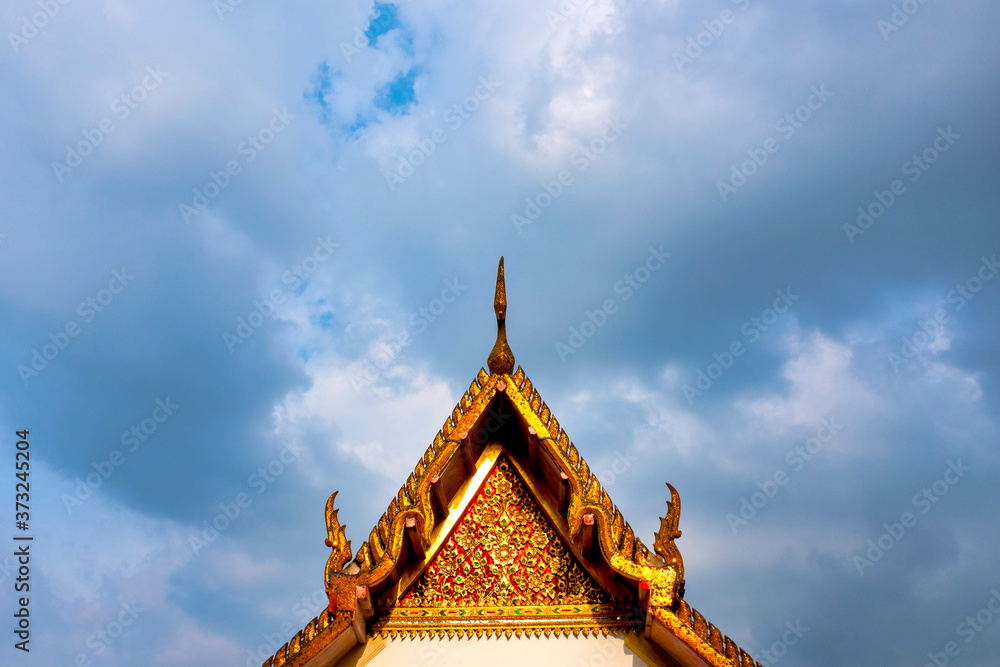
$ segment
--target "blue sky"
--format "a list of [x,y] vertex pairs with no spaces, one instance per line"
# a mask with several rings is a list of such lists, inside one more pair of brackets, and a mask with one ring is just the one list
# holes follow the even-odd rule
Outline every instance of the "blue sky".
[[[320,609],[325,558],[322,506],[335,489],[350,539],[359,545],[482,365],[494,342],[492,290],[498,256],[506,256],[509,340],[516,357],[642,539],[650,544],[671,483],[680,491],[688,601],[760,660],[818,667],[847,664],[922,665],[949,649],[952,665],[991,666],[1000,650],[997,531],[1000,281],[997,7],[993,3],[677,1],[309,3],[286,7],[227,2],[41,4],[18,0],[0,8],[0,119],[0,354],[0,424],[6,443],[0,494],[14,496],[14,431],[31,430],[32,636],[30,656],[2,642],[3,664],[66,665],[81,657],[102,665],[245,665],[262,646],[286,640]],[[0,559],[3,613],[13,613],[12,559]],[[780,645],[788,622],[808,629],[795,645]]]

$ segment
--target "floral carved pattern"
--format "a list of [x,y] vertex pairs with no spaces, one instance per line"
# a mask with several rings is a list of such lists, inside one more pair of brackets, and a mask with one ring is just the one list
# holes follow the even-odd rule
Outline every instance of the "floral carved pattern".
[[545,515],[505,458],[501,458],[482,486],[453,533],[417,582],[398,603],[399,607],[439,608],[444,607],[505,607],[609,604],[611,599],[582,567],[550,525]]

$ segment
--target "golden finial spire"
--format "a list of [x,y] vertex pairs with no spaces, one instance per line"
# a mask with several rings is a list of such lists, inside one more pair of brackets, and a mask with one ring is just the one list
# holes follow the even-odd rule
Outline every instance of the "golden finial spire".
[[496,342],[488,358],[488,367],[491,374],[511,374],[514,369],[514,356],[508,344],[506,336],[505,321],[507,304],[504,274],[504,260],[502,256],[499,262],[495,295],[494,306],[497,319],[498,332]]

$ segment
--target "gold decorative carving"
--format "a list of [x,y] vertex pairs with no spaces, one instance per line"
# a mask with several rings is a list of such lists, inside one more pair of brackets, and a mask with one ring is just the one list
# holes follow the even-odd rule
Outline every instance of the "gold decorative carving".
[[325,510],[325,517],[327,532],[326,545],[333,549],[328,559],[327,570],[341,571],[345,564],[351,560],[352,556],[350,541],[346,539],[346,526],[340,524],[338,518],[339,510],[334,509],[335,498],[339,492],[335,491],[328,499]]
[[[648,587],[649,611],[662,622],[670,624],[676,635],[699,637],[687,620],[674,617],[670,610],[687,607],[677,592],[683,577],[683,564],[678,551],[673,559],[670,550],[676,538],[680,504],[674,489],[654,545],[667,561],[662,567],[651,563],[648,549],[636,536],[520,366],[514,371],[514,358],[506,339],[505,322],[507,304],[502,257],[499,264],[494,305],[498,324],[497,341],[488,359],[489,373],[481,369],[407,479],[349,565],[351,548],[333,505],[336,493],[328,500],[326,513],[327,539],[331,550],[324,576],[331,603],[296,639],[280,649],[265,665],[303,664],[336,637],[350,630],[358,615],[357,589],[364,586],[382,592],[403,574],[397,567],[406,541],[417,540],[432,558],[443,551],[439,542],[446,542],[443,526],[456,519],[449,517],[439,524],[434,510],[434,482],[459,452],[462,437],[474,429],[499,393],[504,393],[526,430],[533,427],[541,455],[546,456],[561,482],[559,513],[564,515],[569,538],[575,541],[583,529],[584,517],[590,515],[596,553],[625,586]],[[517,532],[505,536],[513,551],[500,549],[503,533],[493,533],[494,546],[485,562],[494,569],[486,573],[500,583],[481,601],[501,601],[500,590],[515,600],[557,590],[561,575],[580,592],[580,581],[550,563],[532,574],[516,570],[520,558],[528,556],[527,544],[548,554],[548,544],[534,544],[536,530],[527,537]],[[631,627],[636,621],[631,608],[622,610],[623,601],[600,602],[592,601],[561,605],[565,613],[553,613],[560,604],[521,603],[517,620],[512,617],[505,629],[565,633],[586,633],[596,628]],[[372,629],[403,633],[451,631],[490,635],[495,624],[498,609],[515,609],[506,602],[499,605],[422,607],[395,605],[391,628],[386,628],[384,610],[376,611]],[[506,519],[517,524],[516,511]],[[424,577],[421,595],[428,595]],[[564,563],[554,551],[554,562]],[[435,613],[441,618],[433,622],[429,617]],[[456,536],[453,553],[459,554]],[[459,614],[474,608],[475,614]]]
[[709,664],[715,667],[740,667],[758,665],[746,651],[738,647],[727,637],[723,637],[715,626],[706,622],[702,615],[681,599],[674,610],[661,607],[653,609],[654,617],[675,635],[681,639]]
[[654,545],[655,552],[662,557],[666,564],[676,566],[678,573],[679,582],[684,582],[684,571],[683,560],[679,550],[674,541],[681,537],[682,532],[678,529],[681,504],[678,492],[670,483],[666,483],[671,495],[671,500],[667,501],[667,512],[665,517],[661,517],[660,530],[655,534]]
[[452,534],[419,580],[399,601],[397,607],[476,607],[517,608],[528,606],[602,605],[611,603],[610,598],[585,571],[549,524],[548,520],[505,458],[501,458]]

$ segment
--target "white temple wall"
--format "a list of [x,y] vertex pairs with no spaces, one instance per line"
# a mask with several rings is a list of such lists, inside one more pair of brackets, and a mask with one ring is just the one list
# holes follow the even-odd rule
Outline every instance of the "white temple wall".
[[358,647],[337,666],[362,667],[366,665],[372,667],[530,667],[538,665],[565,667],[643,667],[651,663],[643,662],[626,644],[623,635],[589,636],[492,637],[444,637],[373,639],[364,647]]

